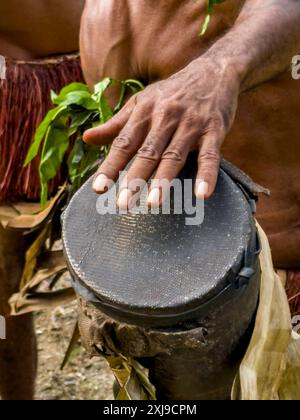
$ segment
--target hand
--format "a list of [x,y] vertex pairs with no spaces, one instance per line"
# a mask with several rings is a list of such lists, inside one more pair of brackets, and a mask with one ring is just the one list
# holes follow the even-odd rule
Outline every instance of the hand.
[[[135,157],[127,175],[127,183],[135,179],[148,180],[156,170],[154,179],[172,181],[182,169],[191,150],[199,150],[198,169],[195,193],[198,198],[208,198],[212,195],[217,181],[220,159],[220,149],[225,137],[232,125],[235,115],[240,85],[238,76],[232,68],[203,57],[194,61],[181,71],[167,79],[148,86],[145,90],[131,98],[120,112],[105,124],[85,132],[84,139],[85,143],[101,146],[112,142],[110,153],[100,167],[94,181],[93,188],[99,194],[104,193],[109,187],[112,180],[116,182],[120,171],[124,170],[131,159]],[[119,208],[128,209],[135,192],[121,186],[118,202]],[[164,201],[164,192],[155,186],[149,193],[148,202],[152,207],[158,207]]]

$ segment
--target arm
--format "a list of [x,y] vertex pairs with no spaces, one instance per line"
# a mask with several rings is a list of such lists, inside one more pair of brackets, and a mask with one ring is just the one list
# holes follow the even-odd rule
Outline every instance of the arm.
[[243,91],[271,78],[281,72],[287,69],[290,65],[292,57],[300,52],[300,0],[247,0],[235,24],[231,30],[217,42],[212,46],[206,55],[216,61],[224,59],[231,61],[233,65],[241,69],[241,82],[240,91]]
[[[106,124],[85,133],[85,139],[87,143],[102,145],[114,140],[109,155],[99,169],[94,185],[95,192],[104,192],[111,179],[117,179],[119,171],[124,169],[127,164],[135,155],[135,159],[128,173],[129,182],[135,178],[149,179],[155,170],[156,180],[175,178],[184,165],[189,152],[195,149],[199,151],[196,195],[200,198],[208,198],[214,191],[218,175],[221,146],[234,121],[239,94],[244,91],[275,76],[289,67],[292,56],[300,51],[300,0],[247,0],[235,24],[230,31],[212,45],[206,53],[192,62],[185,68],[168,79],[156,83],[147,87],[144,91],[130,99],[122,111]],[[118,204],[122,208],[127,207],[134,193],[129,188],[120,192]],[[159,205],[163,199],[163,191],[154,187],[149,196],[149,202],[154,206]]]

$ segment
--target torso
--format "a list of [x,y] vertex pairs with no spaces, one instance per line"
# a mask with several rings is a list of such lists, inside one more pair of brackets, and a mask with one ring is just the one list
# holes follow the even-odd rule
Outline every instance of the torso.
[[81,50],[83,66],[87,80],[91,84],[96,83],[104,74],[113,77],[125,77],[129,75],[141,78],[148,82],[150,82],[167,77],[187,65],[190,61],[206,51],[215,39],[232,26],[238,14],[244,0],[227,0],[221,7],[224,13],[215,15],[205,38],[198,37],[206,12],[206,0],[101,0],[86,0],[81,29]]
[[[217,8],[206,36],[199,39],[198,34],[206,12],[206,0],[91,0],[87,0],[81,31],[81,50],[83,65],[87,81],[91,85],[105,76],[120,78],[134,77],[150,82],[167,77],[207,50],[212,42],[233,24],[244,0],[228,0]],[[269,237],[276,267],[300,267],[300,179],[299,174],[300,152],[300,81],[293,80],[290,74],[286,73],[241,95],[236,121],[224,144],[224,155],[251,175],[255,181],[269,188],[273,192],[270,200],[262,196],[258,208],[258,218]],[[72,52],[78,50],[78,33],[83,0],[12,0],[0,3],[0,54],[18,59],[28,59]],[[21,10],[20,14],[16,14],[16,10]]]
[[78,51],[78,38],[82,9],[84,5],[84,0],[11,0],[0,2],[0,54],[11,58],[23,60],[39,58]]
[[[212,42],[234,23],[244,0],[228,0],[217,7],[208,31],[204,38],[198,36],[206,11],[206,0],[158,0],[154,2],[150,0],[87,0],[81,32],[81,51],[83,66],[87,81],[92,85],[105,76],[120,78],[134,77],[150,82],[167,77],[180,69],[193,59],[205,52]],[[272,193],[271,198],[261,197],[258,207],[258,219],[267,233],[270,241],[275,265],[282,268],[293,267],[300,267],[300,178],[299,174],[300,158],[300,82],[292,79],[291,74],[287,72],[241,95],[236,121],[224,144],[223,155],[247,172],[257,182],[270,189]]]

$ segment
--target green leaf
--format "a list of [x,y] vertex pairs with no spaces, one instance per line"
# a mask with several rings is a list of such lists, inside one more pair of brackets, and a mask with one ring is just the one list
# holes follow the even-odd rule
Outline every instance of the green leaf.
[[208,7],[207,5],[208,10],[208,14],[212,14],[213,12],[214,6],[217,4],[223,3],[226,0],[208,0]]
[[106,90],[113,82],[114,81],[110,78],[106,78],[102,80],[102,81],[95,85],[94,90],[92,97],[97,104],[100,105],[101,99],[103,95]]
[[135,94],[145,89],[145,87],[140,81],[133,79],[127,79],[127,80],[119,82],[121,85],[121,89],[118,102],[114,109],[114,114],[120,111],[120,110],[124,104],[126,97],[126,95],[129,88],[131,92]]
[[143,83],[137,80],[133,79],[129,79],[124,82],[126,86],[127,86],[131,89],[133,93],[137,93],[145,89],[145,87]]
[[69,176],[72,183],[73,184],[78,176],[79,172],[79,165],[84,155],[84,146],[83,141],[79,137],[76,141],[68,160],[68,166]]
[[206,32],[208,28],[209,23],[211,18],[211,15],[209,14],[207,14],[205,20],[203,24],[202,29],[200,33],[200,36],[203,36]]
[[58,96],[52,89],[50,92],[50,97],[53,104],[55,104],[55,101]]
[[[80,187],[85,177],[94,170],[97,162],[101,156],[106,156],[109,150],[107,146],[100,147],[86,145],[81,138],[83,131],[88,128],[107,122],[124,104],[128,91],[135,93],[143,89],[143,84],[135,80],[119,81],[107,78],[96,84],[92,95],[86,85],[79,83],[73,83],[63,88],[58,95],[51,91],[51,98],[58,106],[47,114],[37,131],[26,160],[26,165],[37,155],[42,144],[43,146],[40,164],[41,200],[42,206],[47,202],[48,194],[48,183],[56,174],[69,147],[69,137],[77,133],[78,137],[68,159],[68,165],[69,177],[74,191]],[[115,109],[111,109],[109,102],[105,95],[107,88],[114,84],[119,85],[121,89],[118,103]]]
[[60,106],[58,107],[53,109],[48,112],[46,116],[37,129],[34,138],[27,155],[25,161],[24,166],[27,166],[38,154],[40,147],[42,141],[45,136],[48,129],[51,123],[62,114],[66,112],[69,108],[66,106]]
[[85,177],[91,170],[95,168],[96,163],[102,155],[101,149],[95,146],[89,146],[84,143],[79,136],[76,142],[68,161],[69,174],[73,189],[75,192],[81,186],[83,181]]
[[101,123],[105,123],[114,115],[113,111],[110,107],[108,103],[108,99],[103,96],[102,95],[99,106],[100,115],[100,119]]
[[64,100],[60,104],[60,106],[79,106],[84,108],[88,110],[97,110],[97,104],[89,92],[83,91],[74,92],[76,91],[67,94]]
[[99,115],[99,111],[90,111],[84,110],[86,111],[72,112],[71,119],[71,123],[68,132],[69,137],[75,134],[79,129],[83,129],[83,128],[90,120],[90,126],[95,116]]
[[115,113],[119,112],[123,105],[125,98],[127,87],[125,83],[122,83],[121,85],[121,89],[118,103],[117,104],[114,109],[114,113]]
[[96,112],[92,111],[80,111],[82,112],[73,113],[72,115],[71,128],[75,127],[79,127],[85,124],[93,115],[97,114]]
[[113,111],[110,107],[108,101],[105,97],[104,94],[107,89],[112,83],[116,83],[117,82],[109,78],[105,78],[99,83],[95,85],[94,89],[94,93],[92,96],[93,100],[97,103],[99,112],[100,112],[100,122],[103,123],[107,122],[113,115]]
[[43,148],[40,164],[39,170],[42,189],[41,200],[41,204],[44,205],[46,204],[48,197],[48,190],[47,186],[49,181],[56,176],[57,171],[63,161],[64,156],[69,146],[68,135],[66,131],[56,127],[50,126],[47,132]]
[[85,92],[90,93],[87,85],[86,85],[82,83],[71,83],[62,89],[58,95],[54,94],[56,96],[53,96],[53,103],[57,105],[59,105],[66,100],[69,93],[78,92]]
[[85,153],[80,163],[79,173],[81,182],[88,173],[90,171],[94,168],[96,163],[100,158],[102,154],[102,150],[97,147],[93,146],[84,146],[85,148]]
[[212,13],[213,13],[214,7],[217,4],[223,3],[226,0],[207,0],[207,15],[206,15],[204,23],[203,23],[201,31],[199,35],[202,36],[205,34],[208,28],[210,21]]

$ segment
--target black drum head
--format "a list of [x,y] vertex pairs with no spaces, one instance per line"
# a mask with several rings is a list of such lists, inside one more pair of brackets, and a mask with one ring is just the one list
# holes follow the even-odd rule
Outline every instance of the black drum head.
[[[79,292],[86,291],[85,296],[98,303],[104,312],[119,314],[124,321],[135,318],[154,320],[158,317],[169,317],[180,315],[196,308],[218,295],[241,268],[245,251],[253,235],[254,223],[250,207],[243,190],[221,169],[214,197],[205,202],[204,222],[199,225],[186,225],[186,214],[152,215],[135,214],[119,215],[99,215],[96,210],[97,195],[92,191],[92,179],[88,180],[85,184],[74,196],[64,214],[63,221],[63,238],[65,252],[75,285]],[[194,163],[189,161],[180,178],[195,178],[196,170]]]

